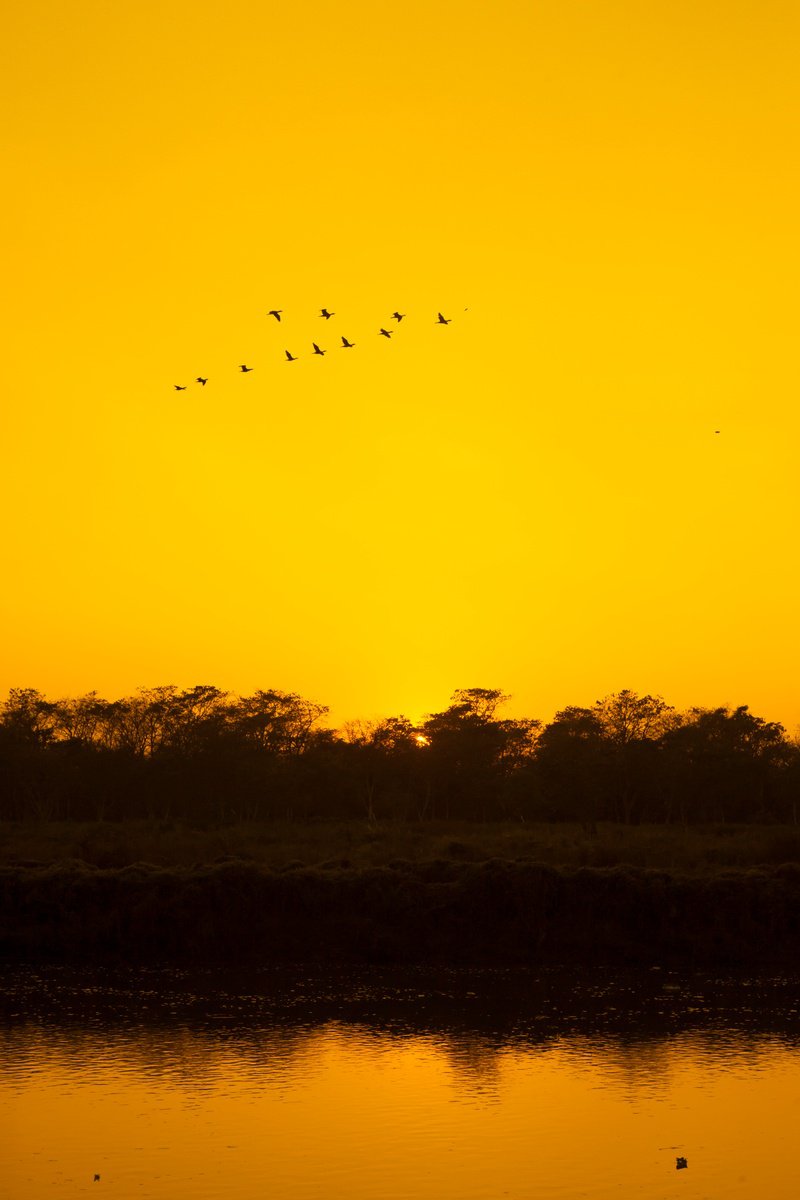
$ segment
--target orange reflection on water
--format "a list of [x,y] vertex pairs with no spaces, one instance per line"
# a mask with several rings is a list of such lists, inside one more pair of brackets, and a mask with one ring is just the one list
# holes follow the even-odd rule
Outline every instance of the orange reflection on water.
[[[494,1044],[479,1037],[403,1036],[331,1024],[309,1031],[249,1031],[245,1037],[162,1029],[69,1034],[26,1027],[5,1036],[0,1088],[0,1173],[8,1200],[84,1194],[202,1200],[206,1197],[356,1200],[395,1197],[623,1197],[795,1197],[794,1120],[800,1089],[797,1051],[779,1039],[702,1034],[644,1041],[566,1037],[543,1044]],[[675,1155],[687,1155],[690,1170],[675,1172]]]

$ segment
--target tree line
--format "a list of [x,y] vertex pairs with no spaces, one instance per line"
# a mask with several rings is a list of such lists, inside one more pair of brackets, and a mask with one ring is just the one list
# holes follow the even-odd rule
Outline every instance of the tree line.
[[16,821],[175,820],[204,825],[267,820],[580,821],[590,830],[598,821],[674,823],[734,822],[797,823],[800,788],[800,743],[788,737],[783,725],[754,716],[747,706],[677,710],[659,697],[622,690],[585,707],[567,706],[548,723],[500,714],[508,696],[493,688],[457,689],[448,707],[415,724],[403,716],[324,727],[327,707],[283,690],[262,690],[241,697],[204,684],[182,690],[172,686],[140,690],[132,696],[108,702],[95,693],[52,701],[34,689],[12,689],[0,707],[0,819]]

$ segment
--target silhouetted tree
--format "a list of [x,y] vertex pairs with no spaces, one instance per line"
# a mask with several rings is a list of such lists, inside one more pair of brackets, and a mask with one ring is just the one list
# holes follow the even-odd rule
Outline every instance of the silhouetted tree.
[[76,698],[62,698],[52,705],[51,717],[53,736],[59,741],[78,743],[86,746],[95,744],[102,739],[107,727],[109,705],[107,701],[100,699],[95,691]]
[[35,689],[11,688],[3,709],[3,726],[10,740],[35,746],[42,746],[48,744],[53,735],[53,721],[54,705]]
[[660,696],[639,696],[627,688],[597,702],[594,707],[602,729],[602,735],[610,751],[608,757],[614,801],[614,818],[625,823],[637,821],[655,808],[659,778],[659,759],[661,740],[677,720],[675,712]]
[[419,761],[423,748],[420,744],[419,735],[412,723],[404,715],[376,721],[349,721],[343,728],[343,740],[347,746],[351,775],[355,781],[360,802],[359,806],[369,823],[387,817],[407,816],[419,782],[421,766]]
[[691,709],[682,722],[665,733],[666,768],[674,803],[681,820],[751,821],[757,814],[763,818],[770,810],[772,781],[777,772],[791,760],[791,751],[782,725],[764,720],[750,713],[748,706],[740,706],[732,711],[727,708]]
[[320,727],[327,708],[293,693],[265,689],[240,698],[206,684],[183,689],[170,686],[145,689],[111,702],[93,693],[51,702],[35,689],[13,689],[0,707],[0,817],[13,820],[176,819],[205,825],[247,820],[347,818],[386,819],[520,819],[579,820],[591,831],[598,821],[797,821],[800,804],[800,745],[787,739],[783,726],[752,715],[747,707],[690,710],[680,715],[660,697],[624,690],[597,701],[591,708],[567,707],[543,728],[537,720],[500,716],[506,696],[497,689],[459,688],[444,711],[429,714],[419,729],[403,716],[370,722],[351,722],[340,731]]
[[546,725],[540,735],[536,749],[536,775],[540,784],[539,812],[544,819],[579,820],[590,833],[596,831],[596,821],[608,817],[612,790],[610,749],[600,712],[595,709],[570,706],[557,713],[553,721]]
[[540,722],[533,720],[497,720],[494,713],[510,698],[496,689],[470,688],[456,691],[448,708],[442,712],[430,714],[420,728],[426,742],[425,753],[427,786],[421,815],[486,819],[510,815],[508,809],[511,793],[505,785],[510,774],[532,754]]
[[328,712],[327,706],[308,701],[296,694],[272,690],[267,691],[259,690],[251,696],[239,699],[229,711],[231,727],[237,736],[265,751],[277,754],[298,754],[304,749],[314,725]]

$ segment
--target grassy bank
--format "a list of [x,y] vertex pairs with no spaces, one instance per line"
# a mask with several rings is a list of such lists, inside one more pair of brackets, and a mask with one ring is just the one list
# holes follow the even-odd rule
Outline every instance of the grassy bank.
[[231,858],[243,859],[278,871],[291,864],[313,867],[347,864],[356,868],[387,866],[398,859],[419,863],[435,860],[476,863],[492,859],[527,860],[558,867],[602,867],[629,866],[703,875],[727,869],[800,862],[800,827],[732,824],[699,826],[598,824],[593,833],[578,824],[483,824],[460,822],[438,823],[246,823],[209,829],[160,822],[24,823],[0,823],[0,863],[48,864],[75,859],[99,867],[124,867],[141,861],[160,866],[189,866]]
[[632,869],[557,869],[534,863],[493,860],[477,864],[441,861],[356,869],[299,867],[278,871],[242,861],[187,868],[140,865],[106,870],[75,862],[40,868],[0,867],[0,955],[7,961],[325,962],[494,964],[593,963],[678,966],[795,964],[800,953],[800,868],[796,865],[695,876]]

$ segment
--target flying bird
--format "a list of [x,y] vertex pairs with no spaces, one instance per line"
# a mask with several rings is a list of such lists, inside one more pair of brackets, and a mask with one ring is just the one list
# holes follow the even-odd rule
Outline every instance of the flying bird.
[[406,314],[402,314],[396,310],[392,315],[393,319],[396,319],[398,323],[401,321]]
[[296,357],[291,355],[290,351],[285,350],[286,359],[290,362],[297,361]]
[[254,369],[242,364],[239,369],[242,373],[246,373],[251,371]]
[[381,328],[378,334],[387,338],[391,338],[392,332],[385,329]]
[[329,312],[326,308],[322,308],[321,311],[320,316],[326,319],[330,319],[336,313]]
[[320,349],[316,343],[312,343],[313,347],[313,351],[315,355],[325,356],[326,351]]
[[451,322],[452,319],[448,319],[443,316],[440,311],[438,314],[438,321],[435,323],[439,323],[445,325]]
[[96,1173],[95,1172],[93,1179],[94,1182],[99,1182],[101,1177],[100,1178],[100,1174]]
[[208,378],[198,377],[197,377],[195,381],[199,383],[204,386],[205,386],[208,381]]
[[676,1158],[676,1170],[685,1169],[688,1167],[688,1163],[686,1157],[680,1156]]
[[341,339],[342,343],[342,348],[353,348],[355,344],[347,340],[343,335]]
[[281,320],[281,314],[283,310],[269,310],[268,315],[272,315],[279,323]]
[[186,390],[186,386],[177,385],[173,385],[176,391],[179,391]]

